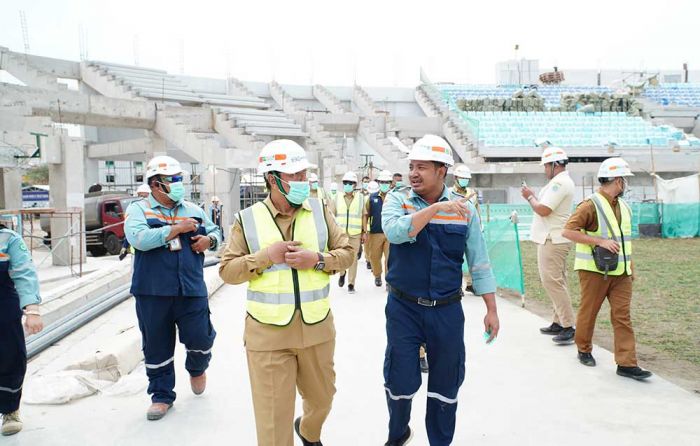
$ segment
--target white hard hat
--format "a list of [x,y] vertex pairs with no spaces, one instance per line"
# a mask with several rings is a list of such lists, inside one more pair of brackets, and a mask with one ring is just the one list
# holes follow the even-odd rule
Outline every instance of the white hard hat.
[[379,184],[375,181],[373,180],[369,182],[367,189],[369,193],[375,193],[379,191]]
[[556,147],[547,147],[543,152],[541,158],[541,166],[546,164],[564,160],[568,160],[568,157],[566,153],[563,149]]
[[179,162],[175,159],[169,156],[156,156],[147,163],[146,174],[147,179],[157,175],[163,175],[167,176],[180,174],[184,173]]
[[330,185],[330,191],[337,191],[337,184],[336,182],[332,182]]
[[309,163],[305,150],[298,144],[292,140],[282,139],[272,141],[264,146],[259,155],[258,173],[262,174],[273,171],[290,174],[293,174],[309,168],[316,168],[316,165]]
[[634,176],[634,174],[632,173],[628,163],[619,157],[613,157],[605,160],[601,165],[598,172],[598,178],[608,178],[623,177]]
[[219,202],[220,200],[218,196],[212,196],[211,199],[212,202]]
[[357,183],[358,181],[356,173],[352,171],[349,171],[345,173],[342,179],[343,182],[347,182],[345,181]]
[[455,173],[453,173],[455,177],[471,179],[472,178],[470,169],[465,165],[463,164],[458,165],[460,166],[455,167],[454,172]]
[[453,166],[454,162],[451,146],[442,138],[435,135],[428,134],[418,140],[413,146],[408,156],[409,160],[433,161],[443,163],[449,166]]
[[316,173],[309,173],[307,176],[307,180],[310,182],[317,182],[319,181],[318,176]]
[[142,184],[137,188],[136,193],[150,193],[150,187],[146,184]]
[[377,181],[391,182],[393,179],[392,173],[390,171],[386,170],[382,170],[379,174],[377,178]]

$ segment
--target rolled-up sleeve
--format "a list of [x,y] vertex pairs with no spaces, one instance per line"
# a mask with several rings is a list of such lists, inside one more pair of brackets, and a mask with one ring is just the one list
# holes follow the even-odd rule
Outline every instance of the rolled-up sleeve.
[[15,235],[11,237],[8,243],[9,267],[9,275],[19,296],[20,307],[24,308],[28,305],[39,304],[41,301],[38,277],[32,259],[24,242],[20,237]]
[[416,237],[410,237],[409,234],[412,229],[412,215],[406,215],[403,205],[403,200],[400,194],[396,192],[389,192],[387,196],[382,208],[382,228],[388,241],[393,244],[400,244],[408,242],[412,243],[416,241]]
[[487,247],[481,229],[481,225],[480,218],[473,204],[469,203],[472,218],[469,225],[465,249],[465,253],[471,274],[474,291],[478,295],[482,295],[495,292],[497,286],[495,277],[489,259]]
[[143,208],[136,201],[127,208],[124,227],[125,235],[131,246],[140,251],[147,251],[164,246],[166,243],[166,239],[170,233],[171,227],[166,225],[160,228],[150,228],[147,223]]

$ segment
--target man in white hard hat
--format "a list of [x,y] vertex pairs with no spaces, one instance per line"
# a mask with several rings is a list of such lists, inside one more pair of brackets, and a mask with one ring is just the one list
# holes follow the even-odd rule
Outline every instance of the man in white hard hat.
[[633,176],[629,166],[621,157],[606,159],[601,165],[598,174],[600,186],[597,192],[579,205],[566,224],[562,235],[576,244],[574,269],[578,271],[581,293],[581,302],[578,312],[575,337],[579,361],[585,366],[595,366],[596,362],[592,355],[592,340],[595,322],[603,301],[607,298],[610,306],[614,338],[614,352],[618,375],[641,381],[651,376],[651,372],[638,367],[634,332],[632,328],[630,312],[633,280],[632,247],[632,208],[621,198],[628,187],[627,178]]
[[127,239],[135,251],[131,290],[136,302],[136,312],[142,336],[146,371],[149,381],[148,393],[152,396],[152,404],[146,413],[149,420],[161,419],[173,404],[176,397],[174,390],[175,380],[174,357],[176,329],[187,352],[185,367],[190,376],[191,389],[197,396],[206,389],[206,374],[216,333],[210,321],[207,289],[203,276],[204,251],[215,250],[221,241],[220,230],[200,207],[184,199],[183,171],[178,161],[168,156],[156,156],[148,162],[146,176],[150,191],[150,197],[132,202],[127,209],[124,228]]
[[[382,287],[382,275],[387,265],[389,250],[389,244],[382,229],[381,222],[381,213],[383,204],[387,194],[391,188],[392,176],[391,172],[387,170],[382,170],[379,174],[376,181],[371,181],[369,189],[370,194],[364,208],[363,221],[363,228],[368,231],[367,240],[365,244],[366,251],[365,252],[371,267],[374,278],[375,286]],[[376,191],[372,184],[376,184]]]
[[[248,282],[247,303],[244,337],[255,416],[258,446],[293,446],[293,428],[305,446],[321,446],[321,432],[323,424],[330,411],[335,389],[334,357],[335,331],[329,299],[329,275],[346,268],[353,261],[354,252],[345,233],[336,223],[332,214],[319,199],[309,198],[310,189],[306,169],[317,167],[308,162],[305,150],[294,141],[282,139],[266,144],[259,156],[258,172],[262,174],[270,194],[263,200],[237,214],[230,232],[228,245],[221,258],[219,274],[226,283],[237,284]],[[294,420],[296,389],[302,395],[304,414]]]
[[553,304],[552,325],[540,329],[541,334],[554,335],[553,340],[556,344],[565,345],[574,343],[575,330],[574,326],[575,318],[568,287],[567,268],[567,259],[571,246],[570,241],[562,235],[562,231],[571,214],[575,189],[575,185],[567,170],[568,158],[564,150],[557,147],[547,147],[542,154],[541,161],[548,183],[540,190],[539,199],[527,185],[523,185],[521,193],[533,210],[534,215],[530,233],[531,239],[537,246],[537,256],[539,275],[543,286]]
[[211,199],[210,213],[210,217],[213,223],[220,228],[222,239],[222,243],[225,239],[223,231],[223,207],[218,196],[214,195]]
[[330,185],[330,191],[329,189],[330,197],[331,201],[329,202],[334,203],[337,193],[337,184],[336,182],[332,182]]
[[[348,292],[352,294],[355,293],[355,281],[357,273],[357,267],[361,244],[365,242],[367,236],[365,227],[363,223],[364,196],[361,190],[357,190],[358,178],[354,171],[349,171],[344,174],[342,181],[343,187],[343,193],[337,195],[334,205],[331,207],[335,214],[336,220],[338,224],[347,234],[351,245],[355,251],[355,259],[349,268],[348,287]],[[338,286],[343,287],[346,281],[346,276],[348,271],[343,271],[339,277]]]
[[412,399],[422,384],[418,358],[420,344],[426,343],[430,357],[426,418],[427,435],[430,445],[449,445],[452,441],[456,422],[457,394],[465,375],[464,316],[460,301],[462,297],[462,264],[465,253],[473,272],[473,284],[476,294],[482,296],[487,309],[484,325],[489,343],[498,335],[499,325],[495,298],[496,282],[490,264],[476,209],[466,198],[450,200],[451,193],[444,184],[448,169],[453,163],[452,149],[444,139],[428,134],[415,143],[408,156],[410,187],[400,188],[388,194],[382,210],[382,227],[391,245],[386,279],[388,291],[386,318],[387,345],[384,367],[385,393],[390,416],[387,446],[405,445],[411,437],[409,425]]
[[325,199],[327,198],[324,190],[319,184],[319,179],[317,174],[313,173],[308,173],[308,179],[310,186],[310,197],[314,198]]
[[[477,190],[469,186],[472,177],[470,169],[464,163],[454,167],[453,176],[454,174],[454,183],[452,193],[458,197],[466,197],[468,201],[474,205],[477,212],[480,217],[480,210],[479,199]],[[471,276],[467,262],[465,261],[463,265],[463,274],[465,285],[465,291],[473,293],[473,289]]]

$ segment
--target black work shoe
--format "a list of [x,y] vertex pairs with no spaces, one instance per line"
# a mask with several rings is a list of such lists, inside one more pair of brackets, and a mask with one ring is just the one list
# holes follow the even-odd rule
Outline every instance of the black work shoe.
[[353,284],[349,284],[348,287],[348,291],[350,294],[354,294],[355,292],[354,286]]
[[580,352],[579,350],[578,354],[578,358],[581,363],[582,364],[587,366],[592,367],[596,366],[596,362],[594,358],[590,352]]
[[301,440],[303,445],[304,446],[323,446],[321,442],[320,441],[316,442],[311,442],[307,440],[301,435],[300,430],[300,423],[301,417],[298,417],[294,422],[294,428],[297,435]]
[[553,322],[550,326],[546,327],[540,328],[540,332],[543,334],[550,335],[556,335],[560,333],[563,329],[563,328],[560,324]]
[[404,435],[398,439],[393,441],[387,441],[384,446],[402,446],[408,444],[409,442],[412,438],[413,434],[410,428],[411,427],[409,427]]
[[381,287],[382,285],[382,281],[381,277],[375,277],[375,284],[377,287]]
[[476,294],[472,285],[468,285],[465,287],[465,291],[474,294]]
[[423,358],[419,358],[421,373],[428,373],[429,371],[429,367],[427,359],[427,357],[421,357]]
[[652,373],[637,366],[629,367],[621,366],[617,365],[617,375],[634,379],[639,381],[644,380],[652,376]]
[[340,276],[338,282],[338,286],[341,287],[343,287],[345,283],[345,274],[341,275]]
[[371,264],[368,260],[366,263],[366,266],[369,271],[370,269],[371,271]]
[[563,328],[559,334],[552,338],[553,342],[559,345],[570,345],[574,343],[575,331],[574,327],[567,327]]

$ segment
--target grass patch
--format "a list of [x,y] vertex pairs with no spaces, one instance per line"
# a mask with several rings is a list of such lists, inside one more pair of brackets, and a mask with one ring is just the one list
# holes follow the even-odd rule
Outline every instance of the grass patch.
[[[688,361],[700,367],[700,300],[697,283],[700,276],[700,239],[658,239],[636,240],[632,243],[635,272],[632,306],[632,322],[638,345],[650,347],[675,359]],[[534,243],[522,242],[522,250],[526,292],[527,299],[550,305],[550,300],[541,285],[537,268],[536,247]],[[573,270],[574,251],[573,246],[569,256],[568,281],[574,307],[577,312],[580,300],[580,290],[578,276]],[[612,336],[609,305],[606,300],[599,314],[596,325],[596,333]]]

